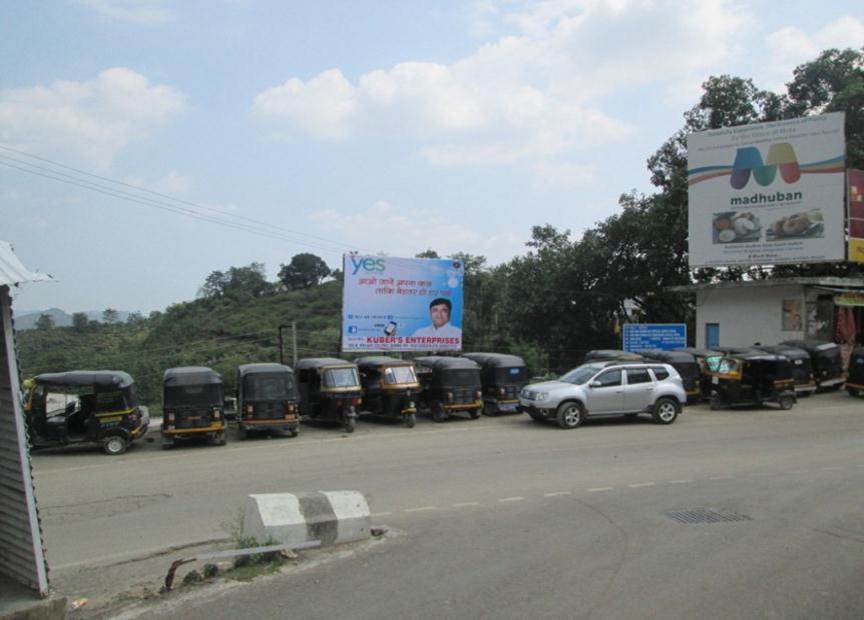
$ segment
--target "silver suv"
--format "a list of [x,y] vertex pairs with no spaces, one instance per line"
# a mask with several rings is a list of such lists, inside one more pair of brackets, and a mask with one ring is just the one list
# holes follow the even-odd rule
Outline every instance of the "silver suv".
[[643,413],[651,413],[655,422],[661,424],[670,424],[675,421],[686,398],[681,377],[671,365],[659,363],[611,362],[586,363],[564,374],[559,380],[527,385],[520,393],[519,410],[528,413],[534,421],[554,420],[561,428],[570,429],[581,425],[586,417],[594,418],[620,416],[633,416]]

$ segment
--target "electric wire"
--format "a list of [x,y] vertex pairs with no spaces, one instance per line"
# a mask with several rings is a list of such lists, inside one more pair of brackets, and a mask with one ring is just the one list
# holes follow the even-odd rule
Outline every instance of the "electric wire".
[[[259,225],[277,229],[289,234],[306,237],[351,250],[357,249],[348,244],[338,241],[289,229],[284,227],[245,216],[212,206],[208,206],[168,195],[151,189],[82,170],[53,160],[4,145],[0,144],[1,149],[40,161],[77,173],[163,198],[203,210],[212,211],[224,216],[242,220]],[[47,169],[31,163],[14,160],[20,163],[42,169]],[[73,178],[78,178],[71,175],[63,175]],[[58,171],[50,170],[55,173],[62,174]]]

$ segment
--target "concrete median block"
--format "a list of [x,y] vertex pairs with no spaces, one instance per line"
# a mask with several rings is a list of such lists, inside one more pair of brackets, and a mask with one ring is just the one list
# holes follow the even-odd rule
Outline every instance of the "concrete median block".
[[261,544],[273,541],[284,544],[297,544],[317,540],[326,545],[362,540],[370,537],[370,511],[365,496],[355,491],[258,494],[247,496],[242,532],[244,537],[253,537]]

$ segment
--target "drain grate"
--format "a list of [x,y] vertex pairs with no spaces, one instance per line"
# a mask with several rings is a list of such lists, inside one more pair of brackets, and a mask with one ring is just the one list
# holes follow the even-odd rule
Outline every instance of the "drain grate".
[[694,509],[667,511],[662,514],[680,523],[690,524],[699,523],[716,523],[746,521],[751,520],[751,517],[730,511],[720,510],[716,510],[705,508],[692,508]]

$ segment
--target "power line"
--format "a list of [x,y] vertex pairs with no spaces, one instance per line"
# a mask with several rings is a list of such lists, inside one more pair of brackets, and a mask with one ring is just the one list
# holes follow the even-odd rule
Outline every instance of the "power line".
[[[56,175],[70,176],[53,170],[50,175],[0,160],[0,165],[19,170],[23,172],[57,181],[138,204],[184,215],[207,222],[277,240],[296,244],[332,254],[340,254],[339,250],[320,245],[288,238],[283,235],[238,223],[228,222],[184,208],[166,204],[142,197],[137,197],[81,179],[73,177],[65,178]],[[0,154],[0,158],[7,159],[9,158]]]
[[[197,211],[130,193],[118,188],[98,184],[83,178],[6,155],[0,154],[6,161],[0,164],[31,174],[40,176],[125,200],[171,211],[213,223],[269,237],[335,253],[359,249],[339,241],[300,232],[218,208],[204,205],[178,198],[146,188],[96,174],[1,144],[0,149],[34,159],[83,175],[182,204],[188,205]],[[250,224],[243,224],[221,220],[200,211],[212,212],[220,216],[233,218]],[[317,242],[302,241],[286,235],[317,240]],[[22,168],[7,162],[11,161],[28,168]],[[52,176],[37,172],[31,168],[44,171]],[[274,233],[273,230],[281,231],[285,234]]]

